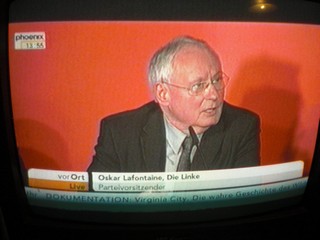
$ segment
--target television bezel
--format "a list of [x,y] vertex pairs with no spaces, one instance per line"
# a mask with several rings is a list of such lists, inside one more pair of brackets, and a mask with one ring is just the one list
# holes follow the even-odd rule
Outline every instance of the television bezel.
[[[3,148],[4,170],[1,171],[1,187],[4,197],[1,201],[0,217],[3,236],[9,239],[13,236],[20,236],[16,229],[21,229],[23,233],[40,237],[50,231],[51,237],[55,238],[62,234],[67,238],[73,236],[99,236],[105,233],[117,235],[124,238],[129,234],[133,236],[139,236],[143,233],[145,238],[186,237],[192,238],[203,234],[207,235],[214,234],[224,236],[228,239],[244,234],[250,239],[266,230],[265,223],[269,228],[277,229],[284,234],[289,234],[293,232],[300,233],[299,227],[304,226],[303,234],[311,234],[314,228],[317,217],[315,213],[319,210],[320,164],[320,143],[319,128],[308,184],[303,199],[299,204],[271,211],[267,213],[228,219],[220,221],[211,221],[170,224],[122,224],[118,222],[110,223],[84,222],[64,219],[62,215],[53,218],[48,215],[35,214],[28,204],[25,194],[22,176],[19,170],[20,166],[15,140],[11,105],[10,92],[8,54],[8,39],[2,38],[6,45],[1,51],[1,92],[2,96],[1,113],[1,119],[5,123],[1,129],[1,133],[6,137],[1,140]],[[191,21],[215,21],[220,20],[229,21],[273,22],[320,24],[320,5],[311,1],[281,1],[276,3],[277,10],[265,13],[256,13],[247,11],[252,1],[241,1],[243,9],[239,9],[240,1],[230,1],[228,6],[221,3],[225,1],[204,1],[202,6],[195,8],[198,2],[193,0],[183,1],[182,6],[180,1],[165,2],[155,1],[93,1],[83,1],[79,2],[75,0],[67,1],[50,0],[51,4],[46,1],[31,0],[27,1],[6,1],[3,9],[3,22],[5,37],[8,31],[7,26],[8,22],[34,21],[89,20],[157,20],[172,21],[176,20]],[[102,10],[111,6],[114,11],[107,14]],[[296,226],[296,230],[285,229],[288,224]],[[234,233],[226,233],[230,227],[234,229]],[[10,15],[10,11],[16,11],[17,15]],[[27,7],[31,3],[38,7]],[[309,14],[301,14],[307,10]],[[13,2],[10,10],[8,5]]]

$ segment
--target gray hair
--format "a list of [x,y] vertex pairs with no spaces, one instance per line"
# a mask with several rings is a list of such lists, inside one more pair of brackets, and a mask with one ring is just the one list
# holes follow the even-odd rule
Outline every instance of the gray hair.
[[164,82],[168,82],[172,74],[173,70],[173,61],[178,52],[185,47],[190,46],[195,46],[208,51],[212,58],[216,60],[219,67],[221,67],[220,59],[216,52],[204,41],[187,36],[182,36],[184,37],[179,37],[174,39],[170,42],[158,50],[153,56],[150,61],[148,69],[148,79],[151,90],[155,83],[162,81]]

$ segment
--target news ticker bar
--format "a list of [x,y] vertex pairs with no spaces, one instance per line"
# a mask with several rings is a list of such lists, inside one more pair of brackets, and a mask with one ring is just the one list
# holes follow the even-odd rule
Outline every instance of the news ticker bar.
[[301,160],[292,162],[263,166],[243,168],[203,171],[181,172],[172,172],[168,173],[164,172],[146,173],[116,173],[92,172],[92,183],[89,182],[89,173],[85,172],[48,170],[44,169],[29,169],[28,174],[28,183],[29,187],[58,190],[73,191],[80,191],[84,192],[89,191],[89,184],[91,184],[93,191],[98,192],[162,192],[185,191],[211,189],[230,188],[257,185],[283,181],[300,178],[302,177],[304,164]]
[[26,194],[31,205],[36,206],[73,210],[81,210],[119,212],[143,212],[189,210],[199,210],[209,208],[220,208],[254,204],[277,200],[286,199],[290,197],[302,196],[308,181],[307,177],[274,183],[253,186],[206,190],[173,192],[145,192],[141,193],[133,192],[114,193],[92,192],[77,192],[53,190],[25,187]]

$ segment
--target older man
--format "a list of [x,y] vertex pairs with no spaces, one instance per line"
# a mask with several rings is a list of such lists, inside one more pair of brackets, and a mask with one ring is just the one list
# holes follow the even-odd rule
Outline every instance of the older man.
[[218,55],[204,41],[188,37],[180,37],[173,40],[156,52],[150,62],[149,69],[149,81],[155,100],[137,109],[113,115],[102,120],[100,129],[100,133],[92,162],[88,169],[89,172],[160,172],[189,171],[234,168],[256,166],[260,164],[260,123],[257,115],[249,111],[232,106],[224,101],[224,94],[228,79],[227,75],[222,72],[221,65]]

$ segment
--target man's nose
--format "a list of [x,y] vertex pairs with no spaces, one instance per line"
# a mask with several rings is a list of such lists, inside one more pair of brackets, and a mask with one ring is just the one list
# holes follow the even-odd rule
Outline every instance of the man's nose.
[[205,98],[209,99],[213,99],[215,100],[217,99],[219,95],[219,91],[217,90],[216,89],[214,85],[213,83],[212,85],[211,81],[206,88],[205,91]]

